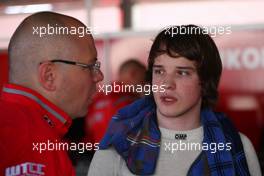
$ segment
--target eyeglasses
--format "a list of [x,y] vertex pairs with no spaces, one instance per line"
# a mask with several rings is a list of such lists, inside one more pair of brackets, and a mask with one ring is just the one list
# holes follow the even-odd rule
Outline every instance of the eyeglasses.
[[86,64],[78,62],[65,60],[49,60],[49,62],[56,63],[56,62],[68,64],[72,65],[76,65],[86,69],[90,69],[96,73],[98,73],[100,70],[101,65],[100,61],[96,61],[95,63],[91,64]]

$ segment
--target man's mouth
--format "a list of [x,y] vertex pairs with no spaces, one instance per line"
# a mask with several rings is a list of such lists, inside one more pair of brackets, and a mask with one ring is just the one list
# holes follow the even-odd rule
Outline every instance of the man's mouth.
[[170,105],[176,103],[178,101],[177,98],[176,98],[172,96],[161,96],[160,98],[162,103],[166,105]]

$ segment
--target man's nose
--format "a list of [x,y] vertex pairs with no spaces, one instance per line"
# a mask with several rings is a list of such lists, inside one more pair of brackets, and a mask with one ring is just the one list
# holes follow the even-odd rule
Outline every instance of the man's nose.
[[173,75],[171,74],[167,74],[164,78],[162,85],[163,84],[165,89],[172,89],[172,90],[176,88],[176,83]]
[[94,72],[93,80],[94,78],[94,82],[97,82],[95,83],[102,81],[104,78],[104,76],[101,70],[98,70],[95,74]]

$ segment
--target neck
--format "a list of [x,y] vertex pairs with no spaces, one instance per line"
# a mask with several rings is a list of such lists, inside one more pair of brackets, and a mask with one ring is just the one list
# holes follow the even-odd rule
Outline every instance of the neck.
[[160,127],[172,130],[180,131],[184,131],[191,130],[197,128],[202,125],[201,124],[200,115],[200,110],[201,112],[200,106],[195,106],[190,109],[182,114],[179,115],[174,117],[169,117],[163,114],[162,115],[158,109],[157,110],[157,115],[158,123]]

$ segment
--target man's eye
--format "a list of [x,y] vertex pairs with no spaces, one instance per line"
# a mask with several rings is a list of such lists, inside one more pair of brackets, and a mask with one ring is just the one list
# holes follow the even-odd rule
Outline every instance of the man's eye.
[[82,70],[89,70],[89,68],[84,66],[82,66]]
[[154,69],[154,74],[156,74],[160,75],[164,73],[164,71],[162,70],[156,69],[155,71]]
[[181,70],[176,73],[181,76],[187,76],[191,74],[187,71]]

